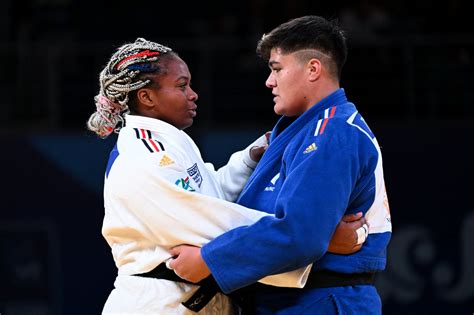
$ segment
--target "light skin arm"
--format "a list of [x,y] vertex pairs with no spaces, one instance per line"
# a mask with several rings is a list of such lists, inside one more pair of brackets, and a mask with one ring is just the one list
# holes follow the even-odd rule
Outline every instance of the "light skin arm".
[[[171,261],[170,266],[178,276],[192,282],[197,282],[209,276],[211,273],[201,255],[201,248],[188,245],[180,245],[170,249],[170,254],[176,258]],[[366,222],[365,218],[362,216],[362,212],[354,214],[349,214],[344,216],[335,231],[329,244],[328,252],[339,254],[351,254],[356,252],[361,249],[362,244],[357,244],[358,238],[356,230],[363,226]]]

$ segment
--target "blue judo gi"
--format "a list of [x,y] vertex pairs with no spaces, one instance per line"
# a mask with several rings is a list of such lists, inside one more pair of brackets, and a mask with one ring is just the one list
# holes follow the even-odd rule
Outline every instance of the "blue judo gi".
[[[298,117],[281,117],[273,130],[269,147],[242,192],[237,202],[245,206],[275,214],[275,217],[264,217],[254,224],[234,229],[216,238],[202,248],[202,255],[221,289],[227,293],[252,284],[266,275],[284,272],[313,263],[313,270],[328,270],[348,274],[382,271],[386,266],[386,250],[391,234],[390,214],[383,175],[381,152],[375,137],[354,105],[347,100],[343,89],[338,89]],[[374,285],[352,285],[326,288],[308,288],[300,289],[274,288],[254,291],[255,312],[261,314],[381,314],[381,302]],[[370,226],[369,235],[361,250],[351,255],[340,255],[327,252],[329,242],[343,215],[363,211]]]

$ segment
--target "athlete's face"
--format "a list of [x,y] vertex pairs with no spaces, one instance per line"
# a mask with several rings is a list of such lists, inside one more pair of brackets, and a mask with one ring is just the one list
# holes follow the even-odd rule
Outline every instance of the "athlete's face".
[[157,100],[154,109],[155,117],[164,121],[174,126],[179,129],[184,129],[192,125],[196,112],[197,106],[194,102],[198,99],[198,95],[191,89],[191,75],[185,62],[180,57],[174,57],[166,60],[164,65],[166,70],[163,74],[154,79],[160,88],[152,89],[153,99]]
[[280,115],[291,116],[300,115],[306,111],[308,107],[308,101],[305,95],[305,66],[296,57],[294,53],[286,54],[282,54],[280,49],[272,49],[269,61],[268,63],[271,70],[270,74],[266,81],[266,86],[272,89],[272,93],[274,96],[274,112]]

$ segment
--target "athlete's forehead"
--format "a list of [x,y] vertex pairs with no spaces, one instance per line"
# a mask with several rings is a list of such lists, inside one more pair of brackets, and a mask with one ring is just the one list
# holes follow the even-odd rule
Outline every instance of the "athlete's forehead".
[[291,52],[285,52],[279,48],[273,48],[271,51],[269,60],[267,65],[271,68],[278,65],[296,61],[305,62],[313,58],[326,61],[332,58],[329,55],[317,49],[309,48],[302,49]]
[[285,53],[279,48],[273,48],[270,53],[270,57],[268,61],[268,65],[271,69],[272,68],[276,66],[279,66],[291,63],[294,59],[293,53]]
[[170,80],[176,81],[183,80],[191,80],[191,75],[189,69],[187,65],[182,59],[178,57],[173,57],[175,58],[170,58],[167,62],[166,67],[166,71],[165,76]]

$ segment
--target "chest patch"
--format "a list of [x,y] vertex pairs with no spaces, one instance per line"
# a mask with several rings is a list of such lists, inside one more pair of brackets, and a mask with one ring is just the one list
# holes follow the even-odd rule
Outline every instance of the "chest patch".
[[184,189],[185,190],[193,192],[196,190],[190,185],[190,178],[188,177],[185,178],[181,178],[177,180],[176,179],[175,185]]
[[197,165],[197,163],[196,163],[189,168],[187,170],[188,175],[194,180],[200,188],[203,180],[199,169]]

